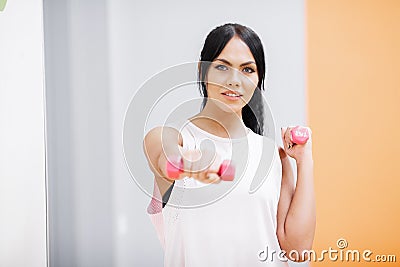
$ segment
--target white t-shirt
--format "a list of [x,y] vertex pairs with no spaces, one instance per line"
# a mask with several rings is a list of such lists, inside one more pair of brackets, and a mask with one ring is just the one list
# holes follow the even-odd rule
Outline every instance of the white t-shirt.
[[222,181],[218,184],[205,184],[189,177],[175,181],[169,200],[165,207],[161,209],[161,197],[156,183],[154,183],[154,196],[147,210],[151,220],[154,225],[164,251],[164,266],[178,267],[183,266],[191,267],[218,266],[288,266],[287,262],[283,261],[276,233],[277,221],[277,209],[280,193],[282,173],[282,168],[277,145],[272,139],[258,135],[248,129],[248,133],[245,137],[237,139],[222,138],[211,134],[203,130],[192,123],[188,121],[180,130],[183,140],[183,147],[193,149],[196,145],[197,149],[203,140],[212,141],[215,145],[217,153],[223,159],[231,159],[236,168],[234,181]]

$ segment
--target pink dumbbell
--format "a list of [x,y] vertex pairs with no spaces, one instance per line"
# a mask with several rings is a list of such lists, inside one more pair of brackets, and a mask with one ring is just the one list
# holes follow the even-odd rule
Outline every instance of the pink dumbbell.
[[296,126],[291,131],[291,138],[294,144],[305,144],[309,138],[309,133],[307,128],[306,127]]
[[[168,177],[173,179],[177,179],[181,173],[183,173],[184,169],[184,165],[183,160],[181,157],[172,157],[167,163],[166,168]],[[233,164],[231,164],[229,160],[224,160],[221,164],[220,166],[217,174],[221,177],[221,180],[227,181],[231,181],[234,179],[235,173],[235,168]]]

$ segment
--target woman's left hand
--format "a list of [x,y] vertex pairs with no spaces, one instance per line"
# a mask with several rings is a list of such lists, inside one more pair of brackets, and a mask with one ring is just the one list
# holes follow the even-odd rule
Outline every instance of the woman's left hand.
[[281,129],[281,134],[282,140],[286,154],[295,159],[297,163],[300,163],[304,161],[311,160],[312,160],[312,137],[311,139],[312,132],[310,128],[308,127],[304,127],[307,128],[309,134],[309,138],[305,144],[295,144],[291,138],[291,130],[295,127],[284,127],[282,128]]

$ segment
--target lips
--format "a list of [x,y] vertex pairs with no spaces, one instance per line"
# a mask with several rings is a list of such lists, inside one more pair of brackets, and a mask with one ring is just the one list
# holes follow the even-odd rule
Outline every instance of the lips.
[[225,93],[221,93],[226,100],[231,101],[240,101],[238,100],[242,99],[242,95],[237,93],[231,92],[223,92]]
[[226,91],[221,94],[231,97],[239,97],[243,96],[243,95],[237,92],[236,92],[229,90],[230,91]]

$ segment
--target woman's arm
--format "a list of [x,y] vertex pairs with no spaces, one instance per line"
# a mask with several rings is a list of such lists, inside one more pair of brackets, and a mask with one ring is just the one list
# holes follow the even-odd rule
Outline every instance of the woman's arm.
[[[282,136],[285,149],[280,148],[279,152],[282,164],[282,178],[281,193],[278,206],[277,223],[277,235],[281,248],[288,253],[293,250],[298,251],[299,258],[291,258],[287,255],[292,261],[303,261],[308,258],[301,258],[302,250],[311,250],[314,238],[316,219],[316,214],[313,175],[313,162],[311,148],[311,137],[305,145],[296,145],[289,149],[287,145],[290,141],[290,137],[288,137],[288,131]],[[293,171],[289,160],[288,155],[296,159],[297,171],[297,180],[296,187],[294,187],[294,180]]]
[[148,161],[149,166],[151,170],[154,174],[161,196],[164,196],[165,193],[172,184],[173,180],[168,179],[165,174],[165,168],[167,160],[166,154],[171,155],[179,155],[179,146],[182,146],[182,137],[179,132],[175,129],[170,127],[157,127],[150,130],[146,135],[143,141],[143,149],[145,154]]

